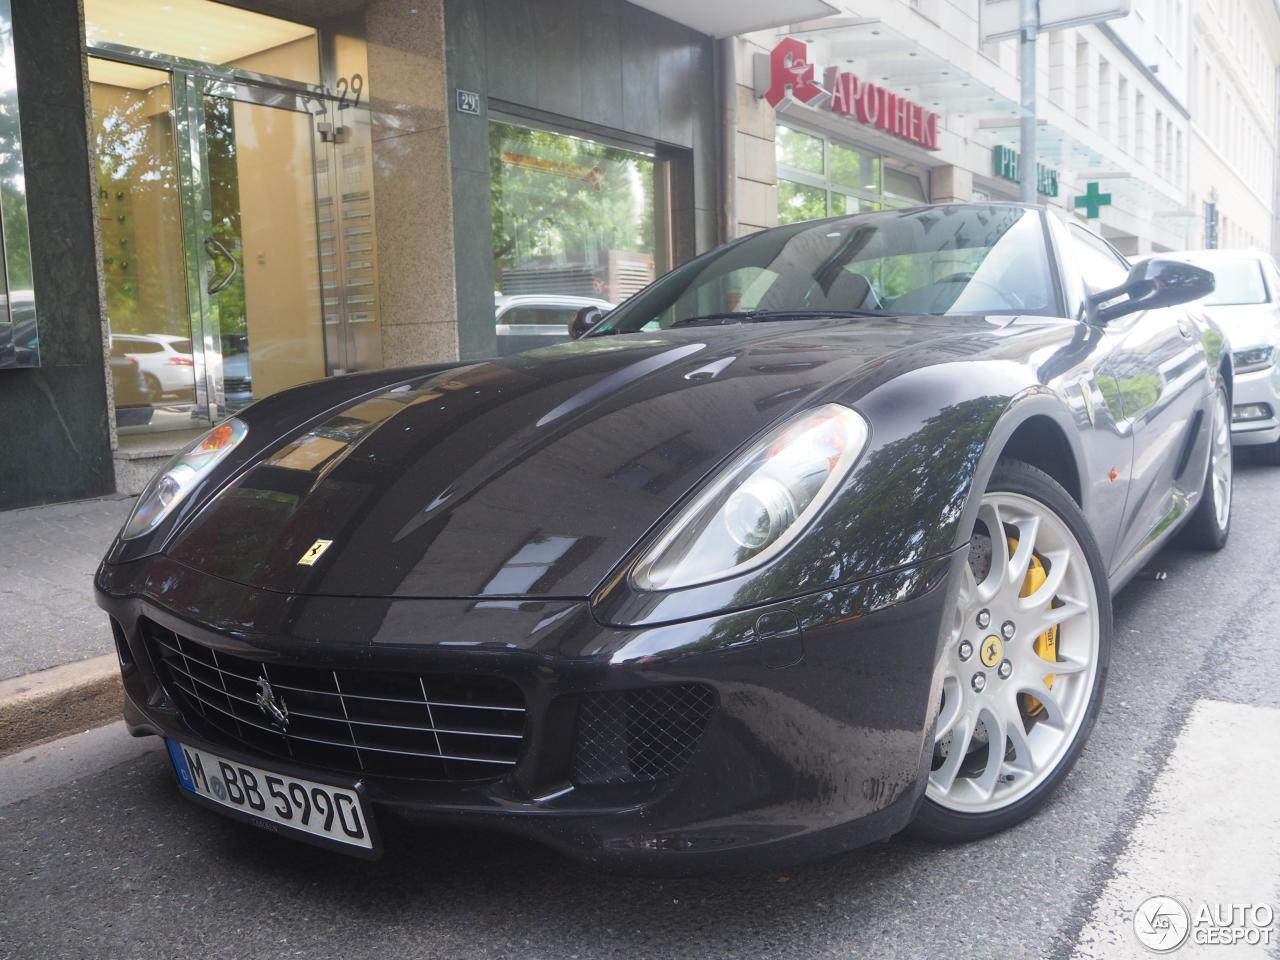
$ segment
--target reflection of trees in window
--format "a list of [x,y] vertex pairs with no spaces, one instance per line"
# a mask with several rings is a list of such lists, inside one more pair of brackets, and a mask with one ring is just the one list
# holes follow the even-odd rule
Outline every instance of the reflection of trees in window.
[[824,171],[824,142],[822,138],[779,124],[776,130],[776,154],[778,163],[813,174],[822,175]]
[[181,244],[169,241],[181,236],[180,207],[167,86],[162,82],[144,91],[93,83],[92,94],[98,199],[102,244],[102,262],[107,312],[114,333],[185,333],[185,275],[172,261],[181,259]]
[[779,224],[786,224],[822,218],[827,216],[826,193],[823,189],[781,179],[778,184],[778,200]]
[[[214,238],[231,252],[238,264],[244,264],[240,224],[240,208],[233,101],[225,98],[207,96],[204,101],[207,159],[212,217],[211,227]],[[244,279],[244,272],[242,268],[213,299],[218,315],[219,330],[223,334],[247,333]],[[225,271],[229,266],[219,263],[219,269]]]
[[648,156],[583,139],[496,122],[490,125],[491,202],[495,275],[500,282],[504,270],[555,264],[605,265],[609,251],[652,254],[654,250],[654,160]]
[[[6,180],[0,199],[2,206],[5,229],[4,243],[8,244],[8,284],[11,291],[31,290],[33,285],[29,236],[27,226],[27,213],[24,177],[13,169],[15,163],[22,159],[9,152],[0,151],[0,175]],[[17,125],[17,117],[13,116],[11,120],[5,121]],[[5,250],[0,245],[0,259],[5,255]],[[8,318],[0,314],[0,322]]]

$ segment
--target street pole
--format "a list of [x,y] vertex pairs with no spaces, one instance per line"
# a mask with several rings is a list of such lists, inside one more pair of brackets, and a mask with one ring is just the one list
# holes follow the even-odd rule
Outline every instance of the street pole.
[[1020,61],[1021,109],[1020,126],[1021,140],[1019,164],[1020,172],[1021,201],[1033,204],[1037,202],[1037,174],[1036,135],[1037,131],[1036,102],[1036,40],[1039,28],[1038,0],[1020,0]]

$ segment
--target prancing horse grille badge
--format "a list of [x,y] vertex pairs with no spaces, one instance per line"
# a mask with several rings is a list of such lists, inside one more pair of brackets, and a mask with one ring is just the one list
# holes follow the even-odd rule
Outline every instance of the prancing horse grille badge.
[[258,692],[255,701],[257,706],[281,732],[287,730],[289,723],[289,714],[287,706],[282,698],[278,697],[265,676],[260,676],[257,681]]
[[325,539],[317,539],[307,550],[297,562],[298,565],[313,566],[321,557],[333,541]]

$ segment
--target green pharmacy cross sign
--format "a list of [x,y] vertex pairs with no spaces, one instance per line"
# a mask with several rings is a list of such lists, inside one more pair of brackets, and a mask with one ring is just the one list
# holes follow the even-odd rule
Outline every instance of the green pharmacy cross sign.
[[1076,196],[1074,200],[1075,209],[1084,208],[1088,219],[1098,218],[1100,212],[1100,208],[1111,204],[1112,200],[1110,193],[1100,193],[1099,184],[1095,181],[1088,183],[1084,194]]

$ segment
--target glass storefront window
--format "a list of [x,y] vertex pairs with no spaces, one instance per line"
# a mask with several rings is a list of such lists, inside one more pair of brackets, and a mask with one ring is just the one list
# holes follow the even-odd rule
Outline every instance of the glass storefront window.
[[820,218],[828,215],[826,191],[821,188],[781,179],[778,184],[778,224],[785,224]]
[[657,267],[656,224],[665,221],[658,208],[660,163],[652,155],[582,138],[495,120],[490,124],[493,257],[496,292],[504,296],[586,297],[617,304],[653,280]]
[[822,175],[824,171],[824,139],[778,124],[776,131],[776,147],[778,163],[802,172]]
[[888,208],[928,203],[927,171],[850,146],[823,135],[812,134],[778,123],[775,148],[778,171],[778,223],[786,224],[828,216],[868,212]]
[[895,206],[914,205],[928,202],[927,194],[921,176],[911,170],[886,165],[884,169],[884,193],[888,204]]
[[880,160],[877,156],[833,142],[830,149],[830,160],[831,164],[830,177],[832,184],[847,188],[873,196],[880,191]]
[[869,212],[881,209],[882,204],[852,195],[838,193],[833,191],[830,196],[831,205],[830,210],[830,215],[845,215]]

